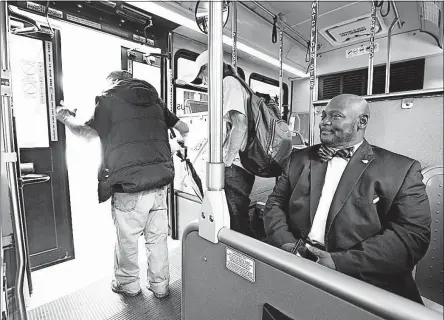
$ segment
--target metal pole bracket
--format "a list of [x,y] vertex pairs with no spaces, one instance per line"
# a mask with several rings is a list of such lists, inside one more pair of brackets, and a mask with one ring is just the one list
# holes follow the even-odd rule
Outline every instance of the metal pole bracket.
[[17,162],[18,159],[17,154],[16,152],[4,152],[2,155],[2,160],[6,163],[13,163]]
[[2,69],[1,72],[1,96],[12,97],[11,80],[11,71],[9,70]]

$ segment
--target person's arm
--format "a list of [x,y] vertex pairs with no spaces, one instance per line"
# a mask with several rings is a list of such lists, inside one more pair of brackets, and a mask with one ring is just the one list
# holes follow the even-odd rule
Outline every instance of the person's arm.
[[174,125],[173,129],[174,128],[179,131],[183,138],[185,138],[189,131],[189,129],[188,125],[184,122],[180,120],[178,120],[178,122]]
[[165,115],[165,120],[168,127],[169,128],[173,128],[179,131],[183,138],[185,138],[189,131],[189,127],[186,123],[182,121],[175,115],[165,106],[164,105]]
[[421,166],[416,160],[409,169],[386,217],[387,221],[385,229],[382,233],[362,241],[358,246],[342,252],[332,252],[331,256],[338,271],[353,276],[358,277],[363,273],[391,274],[410,271],[426,253],[430,242],[430,226],[431,222],[430,207],[424,184],[422,181]]
[[238,81],[232,77],[226,77],[223,82],[223,108],[225,116],[228,116],[231,125],[229,145],[226,149],[226,153],[224,156],[224,162],[227,167],[231,166],[233,162],[240,150],[245,137],[248,131],[248,123],[245,114],[245,99],[241,85]]
[[233,162],[240,150],[248,130],[248,125],[247,120],[245,115],[237,111],[230,111],[230,117],[232,121],[231,133],[230,140],[225,157],[224,162],[227,167],[231,166]]
[[61,106],[58,106],[56,110],[56,115],[57,119],[65,125],[73,134],[77,136],[85,139],[88,141],[98,137],[98,132],[88,125],[80,122],[79,120],[75,118],[75,113],[71,111],[63,105],[63,102],[61,102]]
[[297,240],[289,229],[287,221],[288,209],[290,198],[292,193],[289,176],[290,176],[291,156],[283,173],[279,178],[277,183],[273,191],[268,198],[264,211],[263,216],[264,227],[267,237],[269,243],[285,250],[289,252]]

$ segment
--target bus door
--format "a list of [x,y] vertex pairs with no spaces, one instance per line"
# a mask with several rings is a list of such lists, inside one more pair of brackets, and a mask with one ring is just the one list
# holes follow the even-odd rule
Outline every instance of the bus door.
[[56,119],[55,110],[58,101],[63,99],[61,80],[62,76],[60,34],[59,30],[52,29],[53,35],[41,32],[24,35],[10,34],[10,49],[13,97],[13,107],[15,118],[15,133],[19,151],[20,175],[20,183],[22,195],[22,207],[25,230],[25,235],[31,270],[35,270],[74,258],[74,252],[68,179],[65,154],[65,127]]

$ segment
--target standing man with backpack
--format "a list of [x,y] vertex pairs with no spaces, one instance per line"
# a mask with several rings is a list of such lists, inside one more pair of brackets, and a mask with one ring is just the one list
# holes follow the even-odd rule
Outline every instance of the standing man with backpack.
[[[237,78],[233,76],[234,73],[230,65],[224,63],[223,96],[223,118],[224,122],[223,131],[223,156],[225,167],[225,191],[230,217],[230,228],[248,236],[255,237],[250,225],[249,213],[250,197],[253,186],[255,180],[255,176],[244,168],[241,163],[239,152],[245,150],[247,143],[248,134],[247,103],[249,94]],[[193,74],[188,75],[191,83],[196,84],[206,84],[208,77],[208,49],[196,58],[196,69],[193,70]]]

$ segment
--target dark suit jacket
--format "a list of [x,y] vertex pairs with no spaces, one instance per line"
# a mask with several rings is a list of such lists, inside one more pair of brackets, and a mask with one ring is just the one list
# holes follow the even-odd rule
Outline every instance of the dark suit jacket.
[[[430,240],[430,227],[431,219],[429,202],[423,182],[419,162],[406,157],[369,144],[364,140],[349,162],[342,176],[332,201],[326,225],[325,242],[326,250],[330,253],[338,271],[418,302],[422,302],[412,275],[413,268],[426,253]],[[288,166],[276,185],[267,202],[264,213],[264,223],[269,242],[278,247],[286,243],[291,243],[309,234],[320,198],[328,163],[321,163],[317,155],[319,145],[292,152]]]

